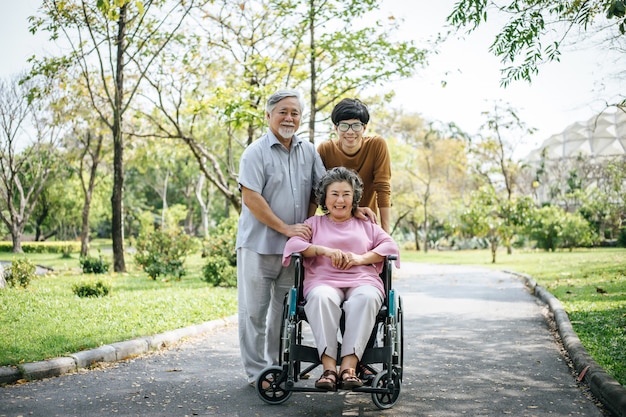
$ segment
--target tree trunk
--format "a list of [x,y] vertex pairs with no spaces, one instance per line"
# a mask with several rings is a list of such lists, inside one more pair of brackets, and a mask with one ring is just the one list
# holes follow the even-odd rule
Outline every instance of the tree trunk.
[[311,85],[310,94],[310,105],[309,128],[309,139],[311,143],[314,143],[315,133],[315,123],[317,99],[316,70],[315,32],[315,5],[314,0],[310,0],[309,9],[309,20],[310,50],[310,87]]
[[428,240],[429,230],[428,216],[427,205],[427,199],[425,199],[424,202],[424,249],[424,253],[428,253],[429,244]]
[[22,232],[18,227],[12,226],[11,228],[12,246],[13,244],[12,253],[23,253],[23,250],[21,246]]
[[118,22],[116,69],[115,79],[114,118],[112,131],[114,144],[114,175],[113,190],[111,199],[112,207],[112,240],[113,246],[114,268],[114,272],[125,272],[124,245],[123,198],[124,175],[123,162],[123,153],[124,147],[122,129],[122,103],[124,92],[124,58],[127,3],[120,7],[120,14]]
[[204,175],[200,174],[196,187],[196,197],[201,208],[203,235],[206,240],[209,236],[209,211],[210,199],[211,193],[208,194],[207,202],[204,202],[203,198],[202,193],[204,187],[205,179]]
[[83,257],[87,256],[89,252],[89,217],[90,211],[91,193],[90,191],[85,194],[84,203],[82,211],[81,233],[80,235],[81,245],[80,256]]

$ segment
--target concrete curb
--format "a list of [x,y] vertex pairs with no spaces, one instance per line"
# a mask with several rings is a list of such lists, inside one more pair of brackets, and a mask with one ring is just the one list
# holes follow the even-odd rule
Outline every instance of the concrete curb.
[[573,362],[580,380],[585,380],[595,397],[616,417],[626,417],[626,388],[611,376],[593,360],[580,341],[572,326],[568,316],[559,300],[541,286],[530,276],[511,271],[504,271],[523,278],[531,293],[547,304],[553,314],[563,344]]
[[224,327],[237,323],[237,315],[228,317],[170,331],[152,336],[142,337],[126,341],[114,343],[83,351],[64,357],[13,366],[0,367],[0,384],[12,384],[24,379],[29,381],[57,376],[83,368],[88,368],[98,363],[107,362],[116,362],[131,357],[167,348],[185,338],[196,337],[220,327]]

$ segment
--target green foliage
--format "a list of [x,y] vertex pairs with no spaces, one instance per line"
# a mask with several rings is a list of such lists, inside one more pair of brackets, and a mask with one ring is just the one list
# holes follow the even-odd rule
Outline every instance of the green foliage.
[[236,267],[233,266],[228,259],[219,255],[210,257],[202,269],[202,280],[216,287],[218,286],[227,287],[237,287],[237,274]]
[[31,261],[27,259],[13,259],[10,267],[5,269],[5,279],[9,287],[18,287],[27,288],[35,277],[36,269],[36,265]]
[[562,224],[560,239],[560,247],[567,248],[571,250],[575,247],[589,247],[593,245],[595,238],[595,236],[590,224],[579,214],[565,213]]
[[626,247],[626,227],[620,229],[620,232],[618,236],[617,242],[620,247]]
[[186,256],[193,248],[193,242],[191,238],[180,229],[172,230],[163,230],[159,229],[151,233],[140,235],[137,241],[137,252],[134,258],[136,263],[139,264],[151,279],[155,280],[160,276],[172,276],[179,281],[186,273],[184,262]]
[[202,270],[202,279],[207,282],[215,286],[236,287],[237,283],[236,268],[236,239],[238,220],[237,216],[230,216],[222,221],[217,227],[210,232],[208,240],[204,243],[203,252],[203,257],[208,257],[207,262]]
[[72,289],[73,293],[82,298],[91,297],[101,297],[106,296],[110,293],[111,289],[111,285],[107,284],[102,281],[97,281],[95,282],[87,282],[77,283],[72,285]]
[[[531,81],[534,76],[538,74],[538,66],[545,62],[560,61],[560,46],[567,36],[576,32],[570,29],[574,26],[585,32],[605,11],[608,18],[613,21],[604,28],[610,30],[612,25],[616,26],[623,35],[625,33],[624,2],[620,0],[606,1],[594,1],[510,0],[497,6],[484,0],[461,0],[455,3],[454,9],[446,20],[458,29],[466,28],[469,33],[487,22],[489,13],[500,13],[508,19],[497,35],[489,50],[500,58],[505,67],[502,71],[504,75],[502,82],[504,87],[514,80]],[[554,30],[555,24],[562,26],[562,32],[555,35]],[[548,41],[543,38],[561,38],[557,41]]]
[[[80,252],[80,242],[68,241],[49,241],[44,242],[22,242],[21,246],[24,253],[40,254],[47,253],[58,253],[66,256],[72,253]],[[4,242],[0,242],[0,252],[12,252],[13,248],[12,242],[2,241]]]
[[98,250],[98,257],[94,257],[89,255],[82,257],[81,256],[79,260],[81,268],[84,273],[103,274],[108,272],[110,266],[110,262],[105,261],[103,258],[100,250]]
[[229,264],[233,266],[236,265],[236,239],[238,224],[238,216],[231,216],[225,219],[224,219],[214,228],[209,233],[209,237],[203,244],[203,256],[221,256],[228,260]]
[[589,246],[593,243],[594,235],[589,223],[578,213],[574,214],[566,212],[561,208],[554,206],[546,206],[536,211],[535,215],[529,226],[529,234],[532,239],[536,240],[538,247],[547,251],[553,251],[558,248],[568,248]]
[[561,219],[563,214],[563,210],[555,206],[545,206],[538,210],[530,226],[530,235],[532,239],[536,240],[538,247],[547,251],[553,251],[557,248],[559,236],[561,228]]

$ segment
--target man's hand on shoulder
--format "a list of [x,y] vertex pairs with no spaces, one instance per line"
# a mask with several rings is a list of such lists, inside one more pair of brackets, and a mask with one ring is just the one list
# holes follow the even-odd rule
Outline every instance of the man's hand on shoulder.
[[358,207],[355,213],[355,217],[360,219],[363,220],[368,220],[374,223],[377,223],[377,217],[375,213],[368,207]]

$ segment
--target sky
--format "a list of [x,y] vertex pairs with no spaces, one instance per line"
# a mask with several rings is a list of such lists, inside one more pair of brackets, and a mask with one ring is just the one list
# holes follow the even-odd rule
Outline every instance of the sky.
[[[606,52],[590,45],[578,45],[576,50],[570,48],[564,52],[560,62],[540,66],[539,75],[530,83],[517,81],[505,88],[500,86],[500,61],[487,50],[499,26],[496,20],[459,40],[452,40],[445,43],[438,54],[431,57],[427,68],[417,69],[414,77],[387,85],[384,89],[392,89],[397,93],[391,106],[419,114],[426,120],[443,123],[453,122],[467,133],[475,133],[485,121],[482,112],[492,110],[497,102],[516,110],[526,125],[535,129],[535,134],[526,139],[516,147],[516,157],[522,157],[552,135],[560,133],[573,123],[586,121],[602,110],[606,102],[616,98],[612,91],[621,91],[619,83],[611,81],[608,75],[610,58]],[[4,11],[0,16],[0,40],[3,57],[0,61],[0,77],[6,78],[28,69],[27,59],[34,54],[44,54],[49,47],[45,34],[34,36],[28,30],[28,16],[35,14],[39,4],[39,0],[0,0]],[[401,30],[396,36],[403,39],[410,39],[423,46],[427,40],[446,30],[446,18],[457,0],[382,0],[381,12],[377,16],[393,15],[401,21]]]

